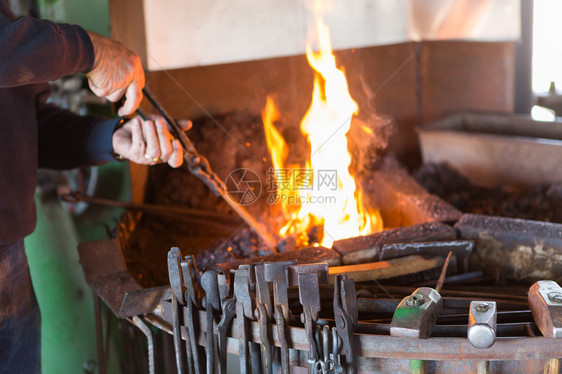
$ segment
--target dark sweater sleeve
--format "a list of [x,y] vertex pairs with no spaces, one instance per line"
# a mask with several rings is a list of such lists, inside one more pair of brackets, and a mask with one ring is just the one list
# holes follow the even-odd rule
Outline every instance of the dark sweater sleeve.
[[38,159],[40,168],[59,169],[69,169],[82,166],[100,165],[113,159],[112,134],[120,119],[107,119],[91,116],[80,116],[52,105],[46,104],[40,106],[37,112],[38,126]]
[[24,16],[14,20],[5,15],[0,13],[0,88],[20,86],[29,84],[49,82],[77,72],[86,72],[90,70],[94,61],[94,54],[92,42],[85,30],[78,26],[66,24],[58,24],[50,21],[36,19]]

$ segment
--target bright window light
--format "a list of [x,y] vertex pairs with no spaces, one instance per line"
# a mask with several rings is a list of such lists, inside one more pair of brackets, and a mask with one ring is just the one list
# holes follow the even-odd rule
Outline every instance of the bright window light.
[[558,0],[534,0],[533,39],[532,82],[532,88],[535,93],[543,93],[549,90],[550,82],[554,81],[557,88],[562,89],[562,44],[561,40],[562,32],[562,24],[560,16],[562,13],[562,1]]
[[556,118],[553,110],[541,106],[535,105],[534,105],[531,110],[531,117],[533,120],[540,121],[555,121]]

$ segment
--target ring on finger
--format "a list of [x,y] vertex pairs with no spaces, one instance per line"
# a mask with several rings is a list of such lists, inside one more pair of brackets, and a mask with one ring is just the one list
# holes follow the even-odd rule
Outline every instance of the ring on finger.
[[144,157],[146,160],[153,162],[157,162],[161,159],[158,157],[152,157],[147,154],[145,154]]

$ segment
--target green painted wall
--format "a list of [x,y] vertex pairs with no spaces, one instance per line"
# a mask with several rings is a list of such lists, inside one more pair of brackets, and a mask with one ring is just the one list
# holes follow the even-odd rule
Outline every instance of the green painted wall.
[[104,35],[109,36],[110,32],[109,7],[108,0],[39,0],[39,5],[41,17],[53,20],[53,21],[77,24],[88,30],[96,32]]
[[79,264],[76,248],[78,237],[68,210],[57,201],[42,202],[36,197],[38,220],[38,224],[34,233],[25,240],[27,254],[34,287],[40,307],[42,320],[42,373],[83,373],[83,364],[91,360],[96,360],[96,353],[93,300],[91,290],[86,284]]
[[[91,363],[97,364],[97,351],[93,299],[93,295],[85,280],[79,261],[77,247],[79,243],[96,240],[106,239],[108,236],[106,227],[113,228],[120,217],[122,210],[114,208],[91,206],[79,217],[73,217],[65,204],[52,197],[44,200],[37,193],[36,198],[38,223],[35,232],[25,239],[26,248],[32,279],[42,316],[42,370],[44,374],[84,373],[84,365]],[[128,164],[113,162],[98,168],[99,175],[95,192],[96,196],[117,200],[126,201],[130,198]],[[115,317],[111,314],[112,332],[111,330],[108,374],[120,373],[119,333],[115,325]],[[103,317],[107,314],[104,306]]]

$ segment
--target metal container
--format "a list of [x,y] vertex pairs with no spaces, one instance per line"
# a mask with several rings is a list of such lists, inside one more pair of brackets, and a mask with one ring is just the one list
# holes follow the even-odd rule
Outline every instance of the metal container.
[[473,184],[485,187],[495,187],[501,185],[525,185],[531,183],[551,183],[562,182],[562,169],[559,164],[562,159],[562,121],[549,122],[535,121],[528,116],[492,113],[467,112],[450,116],[438,121],[424,125],[418,131],[424,163],[446,163],[470,180]]

